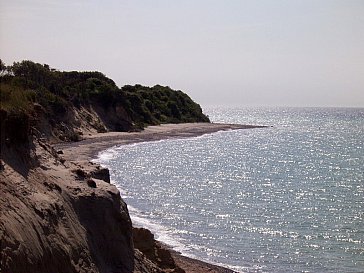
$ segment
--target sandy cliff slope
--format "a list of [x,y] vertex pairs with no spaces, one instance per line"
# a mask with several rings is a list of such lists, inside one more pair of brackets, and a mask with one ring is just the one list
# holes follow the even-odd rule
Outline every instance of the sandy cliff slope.
[[25,153],[28,147],[11,145],[7,148],[4,144],[1,151],[2,159],[0,177],[0,206],[1,272],[40,272],[132,272],[134,267],[134,253],[132,239],[132,227],[126,204],[122,200],[118,191],[114,186],[102,180],[91,177],[92,170],[95,177],[103,178],[97,175],[100,171],[95,165],[84,166],[68,163],[62,164],[50,146],[41,142],[35,142],[35,146],[27,151],[28,157]]

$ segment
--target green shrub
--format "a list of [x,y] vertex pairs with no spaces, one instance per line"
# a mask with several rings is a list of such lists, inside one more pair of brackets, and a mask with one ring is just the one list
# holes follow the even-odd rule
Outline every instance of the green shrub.
[[[201,107],[197,104],[186,94],[181,91],[176,91],[167,86],[156,85],[152,87],[148,87],[137,84],[133,86],[127,85],[121,88],[117,87],[114,81],[99,72],[79,72],[75,71],[63,72],[53,69],[48,66],[28,61],[21,61],[7,67],[3,62],[0,76],[1,86],[1,109],[22,109],[22,111],[29,111],[35,102],[40,104],[46,109],[51,126],[55,125],[65,119],[67,110],[73,107],[102,107],[106,113],[109,109],[116,111],[116,107],[123,107],[127,116],[123,120],[135,123],[135,128],[141,128],[147,125],[171,122],[209,122],[208,118],[202,113]],[[109,125],[113,128],[120,127],[121,122],[117,126]]]

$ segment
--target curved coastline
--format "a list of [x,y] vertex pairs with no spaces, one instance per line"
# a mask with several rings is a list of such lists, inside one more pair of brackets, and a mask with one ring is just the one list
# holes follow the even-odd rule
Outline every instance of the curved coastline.
[[[181,124],[165,124],[157,126],[148,126],[145,130],[138,132],[113,132],[92,134],[85,136],[83,140],[79,142],[59,143],[53,145],[58,150],[62,150],[64,159],[69,162],[73,162],[81,165],[86,164],[97,157],[98,153],[114,146],[133,144],[137,143],[155,141],[170,139],[175,139],[196,137],[221,131],[237,130],[244,129],[263,128],[267,126],[244,125],[234,124],[208,123],[185,123]],[[226,268],[188,257],[184,256],[162,243],[157,242],[163,248],[170,252],[177,265],[187,272],[198,272],[202,273],[207,272],[235,272]]]
[[84,136],[83,140],[76,142],[69,142],[55,143],[54,148],[63,150],[64,158],[71,161],[81,161],[94,159],[100,151],[102,151],[117,145],[124,145],[137,143],[154,141],[177,138],[186,138],[195,137],[216,132],[223,131],[244,129],[265,128],[268,126],[231,124],[217,123],[183,123],[179,124],[165,124],[154,126],[148,126],[143,131],[135,132],[113,132],[89,134]]

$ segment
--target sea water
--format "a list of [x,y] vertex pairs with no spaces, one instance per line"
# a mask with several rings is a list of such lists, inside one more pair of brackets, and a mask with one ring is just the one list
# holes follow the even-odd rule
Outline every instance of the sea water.
[[220,132],[193,138],[168,140],[115,147],[100,154],[98,162],[110,168],[112,181],[117,185],[129,207],[134,224],[146,227],[156,233],[157,238],[169,244],[185,255],[228,267],[240,272],[364,272],[364,109],[336,108],[241,108],[207,107],[203,110],[213,122],[266,125],[273,127]]

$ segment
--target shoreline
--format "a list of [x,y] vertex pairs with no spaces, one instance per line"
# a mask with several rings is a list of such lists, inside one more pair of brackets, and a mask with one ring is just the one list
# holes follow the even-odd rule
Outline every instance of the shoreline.
[[[98,153],[115,146],[146,142],[156,141],[170,139],[176,139],[196,137],[221,131],[225,131],[245,129],[264,128],[267,126],[242,125],[234,124],[204,123],[185,123],[181,124],[166,124],[155,126],[150,126],[139,132],[113,132],[89,134],[83,137],[85,138],[79,142],[53,143],[54,149],[62,151],[62,156],[66,161],[84,165],[97,158]],[[164,249],[170,252],[177,265],[186,271],[186,273],[193,273],[197,272],[202,273],[208,272],[213,273],[233,273],[233,270],[203,261],[185,256],[175,250],[171,247],[162,242],[159,242]]]
[[83,140],[76,142],[65,142],[51,143],[58,150],[63,150],[64,156],[65,159],[71,161],[89,161],[95,158],[98,154],[100,152],[117,145],[124,145],[170,139],[178,139],[196,137],[221,131],[237,130],[244,129],[249,129],[266,128],[267,126],[232,124],[218,123],[183,123],[179,124],[165,124],[146,127],[143,131],[133,132],[121,132],[91,133],[82,136]]

